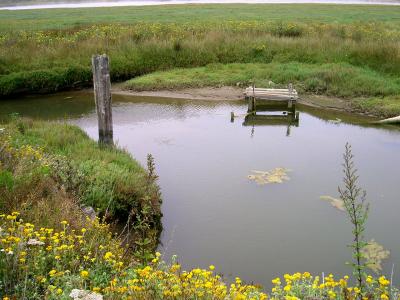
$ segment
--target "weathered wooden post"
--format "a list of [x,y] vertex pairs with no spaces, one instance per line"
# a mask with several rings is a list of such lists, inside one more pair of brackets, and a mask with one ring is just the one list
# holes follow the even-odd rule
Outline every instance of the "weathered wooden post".
[[290,99],[289,97],[288,104],[288,108],[291,109],[292,109],[293,103],[293,98],[294,100],[293,93],[293,87],[292,83],[289,83],[288,88],[288,92]]
[[253,101],[252,105],[253,109],[251,110],[256,111],[256,103],[255,88],[255,84],[253,81],[253,87],[252,85],[253,91]]
[[100,144],[113,145],[113,134],[112,111],[111,85],[110,78],[109,65],[109,61],[107,55],[103,54],[104,55],[92,55],[92,63],[93,79],[95,99],[96,109],[98,118],[99,140]]

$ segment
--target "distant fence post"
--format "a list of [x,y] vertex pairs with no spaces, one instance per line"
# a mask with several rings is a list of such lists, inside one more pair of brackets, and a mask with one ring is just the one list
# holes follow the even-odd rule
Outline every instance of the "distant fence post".
[[103,54],[104,55],[92,55],[92,63],[93,79],[95,99],[96,109],[98,118],[99,140],[100,144],[113,145],[113,134],[112,111],[111,85],[110,78],[109,65],[109,61],[107,55]]

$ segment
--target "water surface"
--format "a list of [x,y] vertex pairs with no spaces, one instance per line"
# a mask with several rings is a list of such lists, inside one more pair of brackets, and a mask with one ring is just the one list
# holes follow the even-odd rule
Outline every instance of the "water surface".
[[[113,109],[114,131],[116,142],[144,164],[148,153],[154,155],[163,197],[163,227],[160,249],[167,258],[176,253],[184,267],[206,267],[213,263],[226,277],[239,276],[249,282],[260,283],[268,287],[271,279],[286,272],[309,271],[315,273],[351,274],[351,269],[344,263],[352,258],[346,244],[351,243],[351,227],[344,214],[320,199],[321,194],[337,197],[337,187],[341,180],[341,162],[345,143],[350,142],[353,147],[356,163],[360,173],[360,184],[367,190],[371,211],[367,226],[367,238],[373,238],[392,252],[390,259],[384,264],[386,274],[395,263],[395,283],[399,284],[400,240],[396,231],[400,228],[398,170],[400,166],[400,131],[394,127],[374,127],[367,124],[370,120],[340,113],[300,108],[299,127],[291,126],[289,136],[287,124],[244,126],[242,116],[230,123],[230,111],[241,114],[247,109],[243,102],[221,102],[115,96]],[[0,102],[0,110],[3,116],[15,112],[34,118],[66,120],[81,127],[93,138],[97,138],[97,122],[91,93],[80,92],[28,98]],[[246,177],[253,170],[270,170],[277,167],[291,168],[290,180],[281,184],[258,185]],[[345,121],[337,124],[337,118]]]

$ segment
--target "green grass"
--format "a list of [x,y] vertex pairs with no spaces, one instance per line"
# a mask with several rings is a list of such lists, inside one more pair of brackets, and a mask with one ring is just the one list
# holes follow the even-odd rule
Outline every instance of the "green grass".
[[138,90],[179,89],[190,87],[217,86],[225,85],[232,86],[247,86],[254,80],[257,86],[269,86],[272,82],[278,85],[286,85],[291,82],[295,84],[298,90],[302,92],[316,93],[342,97],[373,96],[385,96],[400,93],[400,83],[398,79],[382,75],[367,69],[352,66],[348,64],[320,64],[286,63],[250,64],[212,64],[204,67],[185,69],[174,69],[169,71],[157,72],[135,78],[124,83],[124,87],[129,89]]
[[194,5],[177,5],[130,7],[75,9],[63,9],[16,11],[0,11],[0,30],[8,29],[15,30],[35,30],[62,29],[90,24],[109,23],[119,23],[130,24],[139,22],[154,23],[169,23],[218,22],[235,20],[240,21],[261,21],[266,22],[279,20],[297,22],[347,23],[362,22],[386,22],[396,27],[400,27],[400,7],[372,5],[335,5],[313,4],[270,4],[266,5],[260,4],[198,4]]
[[[148,179],[147,171],[126,152],[116,148],[101,148],[96,142],[91,140],[79,127],[60,123],[44,122],[18,119],[1,126],[5,128],[4,133],[0,135],[0,139],[4,139],[6,134],[11,136],[12,149],[22,149],[27,146],[37,149],[43,149],[43,157],[47,157],[46,162],[50,171],[44,172],[41,182],[45,182],[48,175],[69,194],[77,197],[81,204],[92,206],[99,211],[101,215],[106,215],[112,219],[119,219],[123,222],[132,209],[136,209],[140,212],[141,207],[146,202],[154,203],[151,209],[155,216],[160,217],[160,197],[157,185]],[[9,189],[10,197],[16,197],[23,192],[29,194],[30,185],[36,186],[35,181],[42,176],[28,176],[21,182],[26,182],[18,192]],[[15,173],[17,179],[19,172],[27,165],[20,165],[20,160],[13,160],[6,171]],[[5,165],[10,154],[0,151],[0,161]],[[32,174],[40,173],[44,166],[38,165]],[[3,173],[5,185],[11,184],[7,178],[7,173]],[[32,172],[22,172],[28,175]]]
[[381,116],[388,117],[396,116],[400,115],[400,98],[398,94],[393,96],[383,97],[375,97],[364,99],[366,98],[357,99],[353,99],[352,103],[354,107],[373,114]]

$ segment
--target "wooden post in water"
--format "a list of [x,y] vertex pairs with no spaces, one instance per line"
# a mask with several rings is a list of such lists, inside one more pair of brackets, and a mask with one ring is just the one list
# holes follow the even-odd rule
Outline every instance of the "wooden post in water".
[[109,61],[107,55],[103,54],[104,55],[92,55],[92,63],[93,79],[95,99],[96,109],[98,118],[99,140],[100,144],[113,145],[113,134],[112,111],[111,85],[110,78],[109,65]]
[[293,108],[293,100],[294,102],[293,98],[294,100],[293,93],[293,89],[294,91],[292,83],[289,83],[288,88],[289,96],[290,98],[288,102],[288,108],[291,109]]
[[255,111],[256,111],[256,103],[255,88],[255,84],[253,80],[253,87],[252,85],[253,91],[253,99],[252,108],[253,106],[252,110]]

